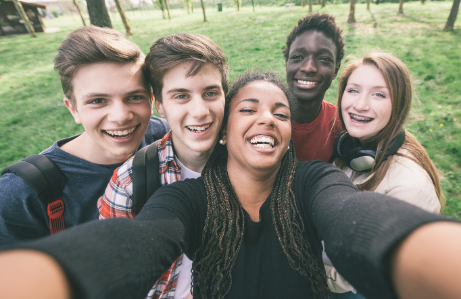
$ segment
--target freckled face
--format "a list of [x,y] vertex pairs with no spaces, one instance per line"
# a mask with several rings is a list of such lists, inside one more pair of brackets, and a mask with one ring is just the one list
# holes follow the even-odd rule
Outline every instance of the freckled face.
[[362,143],[379,133],[388,123],[391,117],[392,109],[392,102],[390,96],[389,90],[382,74],[374,65],[365,64],[354,70],[350,76],[343,94],[341,102],[341,111],[346,129],[351,136],[358,138]]
[[229,154],[228,163],[228,167],[232,168],[236,167],[240,169],[272,170],[276,171],[280,166],[281,159],[286,152],[291,138],[291,132],[290,113],[288,101],[283,91],[271,83],[260,81],[255,81],[242,88],[232,100],[230,104],[230,112],[225,135],[224,137]]
[[326,92],[330,86],[333,79],[335,78],[339,68],[336,62],[336,46],[332,39],[327,37],[321,32],[313,30],[305,32],[297,37],[291,45],[289,55],[286,64],[286,71],[287,83],[292,90],[297,100],[301,102],[322,101]]

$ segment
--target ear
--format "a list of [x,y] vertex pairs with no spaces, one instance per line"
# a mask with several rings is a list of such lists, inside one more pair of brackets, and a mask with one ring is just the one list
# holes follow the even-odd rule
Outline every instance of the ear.
[[163,106],[163,104],[156,99],[154,97],[155,101],[155,107],[160,117],[165,118],[166,118],[166,116]]
[[334,76],[333,79],[335,79],[336,78],[340,68],[341,64],[341,62],[337,64],[335,70]]
[[72,115],[74,119],[77,124],[81,124],[81,120],[80,120],[78,112],[74,106],[73,105],[71,101],[66,97],[64,97],[63,101],[65,105],[68,109]]

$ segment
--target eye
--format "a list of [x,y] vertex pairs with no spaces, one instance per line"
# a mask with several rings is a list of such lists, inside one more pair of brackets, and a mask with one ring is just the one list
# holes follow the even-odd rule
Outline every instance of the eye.
[[102,98],[96,98],[98,99],[93,99],[88,102],[88,104],[101,104],[105,102],[106,101]]
[[288,120],[289,118],[289,116],[285,114],[281,113],[275,113],[274,115],[278,118],[279,118],[283,120]]
[[375,96],[383,98],[387,98],[386,97],[383,93],[381,93],[378,92],[374,94]]
[[319,61],[327,62],[331,62],[333,60],[329,57],[325,56],[321,56],[320,58],[319,56]]
[[209,91],[205,93],[204,96],[204,97],[211,98],[217,96],[218,93],[214,91]]
[[291,60],[301,60],[303,57],[300,55],[293,55],[292,57],[291,55]]
[[256,112],[256,111],[250,108],[242,108],[244,109],[240,109],[239,112],[246,113],[252,113]]
[[179,94],[175,96],[174,95],[174,99],[181,100],[186,100],[190,97],[186,94]]
[[346,91],[349,93],[358,93],[358,90],[356,89],[351,88]]
[[129,97],[129,100],[137,101],[142,100],[146,99],[145,98],[144,96],[138,95],[133,95]]

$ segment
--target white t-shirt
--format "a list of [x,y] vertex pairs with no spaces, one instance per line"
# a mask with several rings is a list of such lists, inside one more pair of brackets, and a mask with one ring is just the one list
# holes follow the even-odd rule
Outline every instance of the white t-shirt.
[[[183,253],[183,257],[179,275],[178,276],[178,280],[175,293],[175,299],[183,299],[190,293],[192,280],[192,261]],[[201,173],[196,172],[189,169],[182,164],[175,155],[175,161],[181,169],[181,181],[188,179],[197,178],[201,176]]]

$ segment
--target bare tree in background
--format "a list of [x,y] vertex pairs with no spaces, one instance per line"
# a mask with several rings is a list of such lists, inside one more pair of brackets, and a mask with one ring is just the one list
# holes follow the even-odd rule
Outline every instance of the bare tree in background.
[[132,32],[129,24],[124,11],[119,1],[120,0],[114,0],[115,3],[118,11],[122,20],[123,23],[126,30],[126,34],[128,35],[132,35]]
[[403,8],[404,0],[399,0],[399,5],[398,14],[403,14]]
[[167,11],[168,18],[171,22],[171,19],[169,9],[168,0],[163,0]]
[[33,37],[37,37],[35,33],[35,31],[31,24],[29,19],[23,8],[22,4],[17,0],[13,0],[14,5],[19,14],[25,23],[26,30],[27,30],[29,34]]
[[370,2],[372,1],[368,0],[367,1],[367,10],[370,10]]
[[302,0],[302,7],[305,7],[305,0]]
[[351,0],[350,5],[350,10],[348,18],[347,23],[351,24],[352,23],[356,23],[355,16],[355,6],[356,0]]
[[165,0],[158,0],[157,2],[153,2],[155,1],[153,0],[152,1],[155,6],[156,3],[159,7],[162,13],[163,19],[166,19],[165,13],[165,9],[163,1]]
[[251,0],[252,2],[253,12],[255,12],[254,1],[255,0]]
[[204,5],[203,0],[200,0],[203,13],[204,21],[205,23],[207,21],[206,16],[205,9]]
[[86,22],[84,18],[80,8],[76,0],[73,0],[73,2],[75,6],[76,7],[79,14],[81,18],[83,25],[86,26]]
[[456,20],[459,9],[460,4],[460,0],[455,0],[453,1],[453,5],[452,7],[448,18],[446,24],[444,28],[445,31],[453,31],[455,22]]
[[110,18],[104,0],[87,0],[87,7],[90,19],[91,24],[100,27],[107,27],[112,28],[112,26]]
[[320,7],[325,7],[325,0],[322,0],[322,6]]
[[312,9],[313,4],[313,0],[309,0],[309,14],[313,12],[313,7]]

